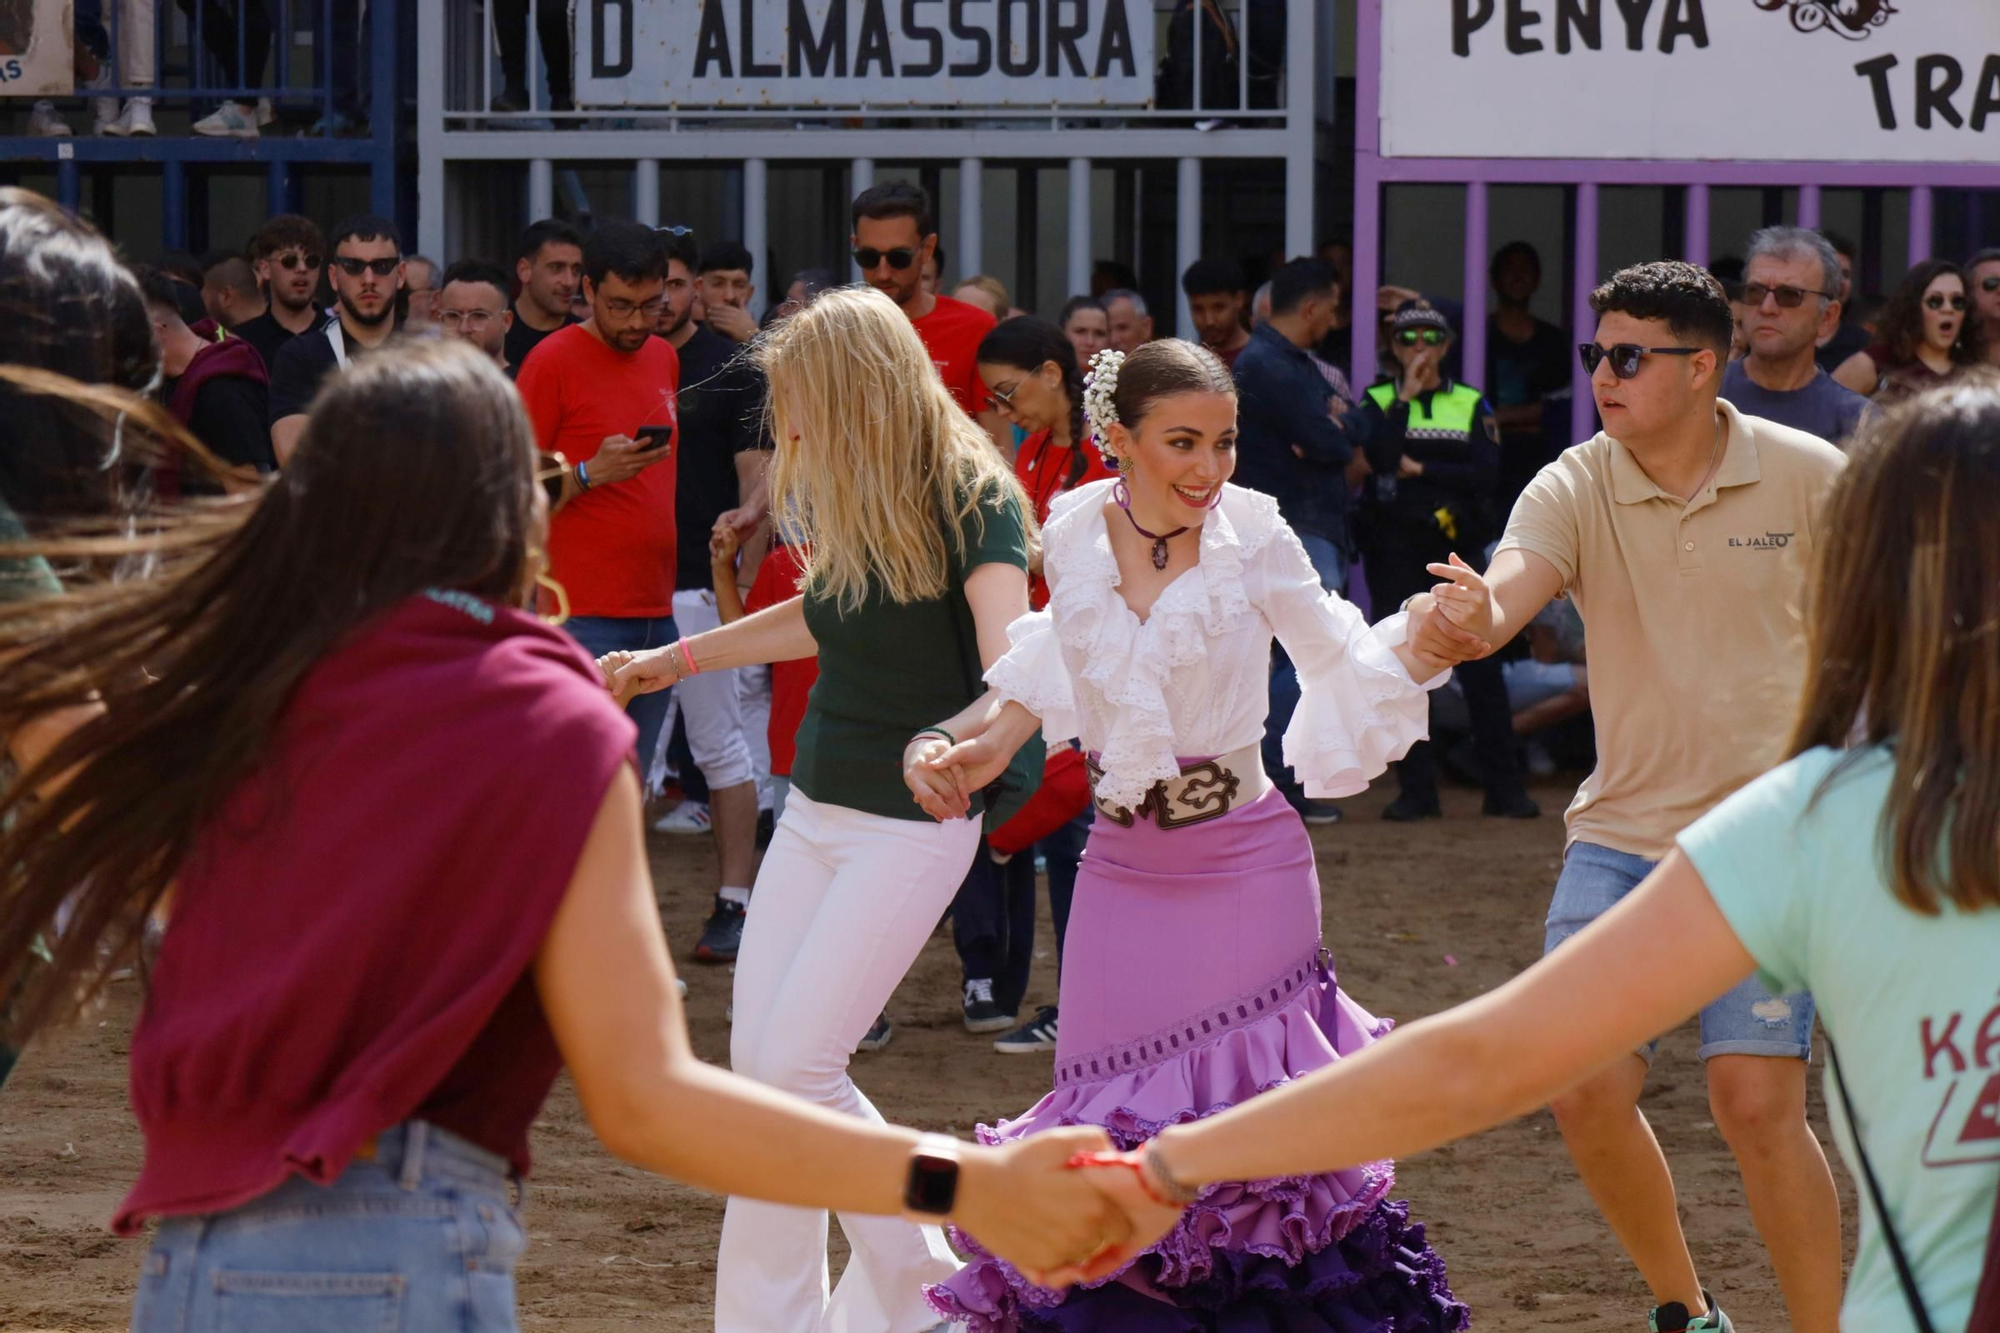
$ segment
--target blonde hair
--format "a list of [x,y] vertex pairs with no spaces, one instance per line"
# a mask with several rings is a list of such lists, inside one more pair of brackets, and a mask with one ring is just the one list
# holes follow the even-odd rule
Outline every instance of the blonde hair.
[[793,515],[808,548],[800,589],[835,602],[843,612],[858,610],[873,589],[899,605],[940,597],[953,582],[953,565],[965,556],[967,528],[983,534],[984,511],[1016,510],[1032,551],[1038,544],[1032,507],[1015,475],[984,430],[959,409],[910,321],[890,298],[866,286],[831,288],[759,340],[756,355],[769,379],[768,414],[777,445],[771,479],[773,512]]
[[965,277],[953,288],[954,300],[956,292],[969,287],[981,293],[992,302],[992,313],[996,319],[1004,320],[1011,306],[1010,297],[1006,287],[997,278],[984,274]]

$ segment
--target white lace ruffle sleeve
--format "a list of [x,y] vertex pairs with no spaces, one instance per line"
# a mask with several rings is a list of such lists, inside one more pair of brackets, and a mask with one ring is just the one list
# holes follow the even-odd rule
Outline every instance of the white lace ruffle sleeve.
[[1325,592],[1305,550],[1293,532],[1285,526],[1256,571],[1259,584],[1253,596],[1298,670],[1301,698],[1283,737],[1283,755],[1309,797],[1326,798],[1357,794],[1415,743],[1428,737],[1429,707],[1427,693],[1449,680],[1448,670],[1419,685],[1392,650],[1407,639],[1407,616],[1397,612],[1370,628],[1359,610],[1339,595]]
[[1305,553],[1268,496],[1230,486],[1202,524],[1198,563],[1163,590],[1142,622],[1118,593],[1120,574],[1109,543],[1105,509],[1113,483],[1101,480],[1059,498],[1044,529],[1045,575],[1052,591],[1049,608],[1010,625],[1011,648],[986,674],[989,685],[1040,716],[1049,742],[1079,738],[1103,769],[1097,793],[1114,804],[1136,808],[1154,783],[1178,775],[1182,761],[1225,755],[1261,740],[1267,715],[1270,644],[1276,633],[1300,668],[1303,699],[1286,737],[1286,756],[1314,796],[1355,792],[1428,730],[1425,690],[1443,682],[1445,675],[1418,687],[1390,651],[1404,633],[1400,616],[1370,632],[1355,609],[1336,596],[1321,592]]

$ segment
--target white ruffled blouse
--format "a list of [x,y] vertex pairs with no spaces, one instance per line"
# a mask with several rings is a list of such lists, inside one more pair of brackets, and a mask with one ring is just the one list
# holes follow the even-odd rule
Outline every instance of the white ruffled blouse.
[[1048,609],[1022,617],[1009,627],[1011,648],[985,675],[993,689],[1039,716],[1049,743],[1080,739],[1104,770],[1097,793],[1114,804],[1136,809],[1154,783],[1179,775],[1181,759],[1219,756],[1262,741],[1267,716],[1270,646],[1275,635],[1299,671],[1302,698],[1283,739],[1283,755],[1311,797],[1345,796],[1358,792],[1429,730],[1427,692],[1448,680],[1449,671],[1418,685],[1392,651],[1406,636],[1406,618],[1398,613],[1370,629],[1356,607],[1323,589],[1303,547],[1269,496],[1230,485],[1203,521],[1198,562],[1164,589],[1143,622],[1118,594],[1120,574],[1109,543],[1105,510],[1114,483],[1106,479],[1057,498],[1044,531],[1044,570],[1051,592]]

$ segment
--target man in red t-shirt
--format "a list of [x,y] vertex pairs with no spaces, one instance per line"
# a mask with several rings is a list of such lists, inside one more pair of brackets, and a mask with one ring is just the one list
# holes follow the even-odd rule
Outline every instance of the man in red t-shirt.
[[[572,464],[549,526],[550,575],[567,592],[571,614],[565,628],[593,655],[665,646],[678,638],[672,616],[676,571],[676,444],[678,357],[668,341],[650,336],[665,299],[667,252],[657,233],[642,224],[610,221],[589,234],[583,250],[583,289],[591,318],[550,334],[529,353],[516,379],[543,453],[561,453]],[[642,771],[650,763],[667,710],[668,691],[632,699]]]
[[992,316],[969,304],[925,291],[921,279],[924,259],[935,252],[938,238],[929,196],[920,186],[900,179],[871,187],[856,198],[852,206],[854,258],[869,285],[894,299],[910,319],[960,408],[980,422],[1006,456],[1013,457],[1012,434],[1000,416],[985,403],[985,392],[976,372],[976,353],[981,340],[996,324]]

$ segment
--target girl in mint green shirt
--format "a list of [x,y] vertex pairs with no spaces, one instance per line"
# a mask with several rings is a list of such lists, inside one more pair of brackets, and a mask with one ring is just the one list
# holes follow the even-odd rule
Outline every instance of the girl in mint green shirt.
[[[1857,1177],[1864,1147],[1936,1333],[2000,1330],[2000,1307],[1973,1315],[2000,1185],[2000,378],[1978,377],[1916,399],[1868,427],[1828,499],[1805,618],[1810,670],[1786,763],[1743,788],[1681,834],[1678,847],[1636,891],[1570,942],[1503,988],[1408,1026],[1361,1054],[1214,1118],[1165,1130],[1142,1154],[1107,1160],[1103,1176],[1139,1221],[1131,1245],[1148,1245],[1177,1215],[1163,1203],[1213,1182],[1316,1173],[1418,1152],[1533,1110],[1601,1065],[1681,1022],[1755,971],[1775,993],[1811,989],[1852,1091],[1857,1124],[1836,1113],[1840,1149]],[[1846,1333],[1904,1333],[1920,1326],[1890,1261],[1882,1218],[1864,1189],[1859,1246],[1840,1322]],[[1701,1308],[1659,1308],[1658,1329],[1728,1329],[1705,1292]],[[1464,569],[1438,595],[1449,616],[1488,595],[1480,576]]]

